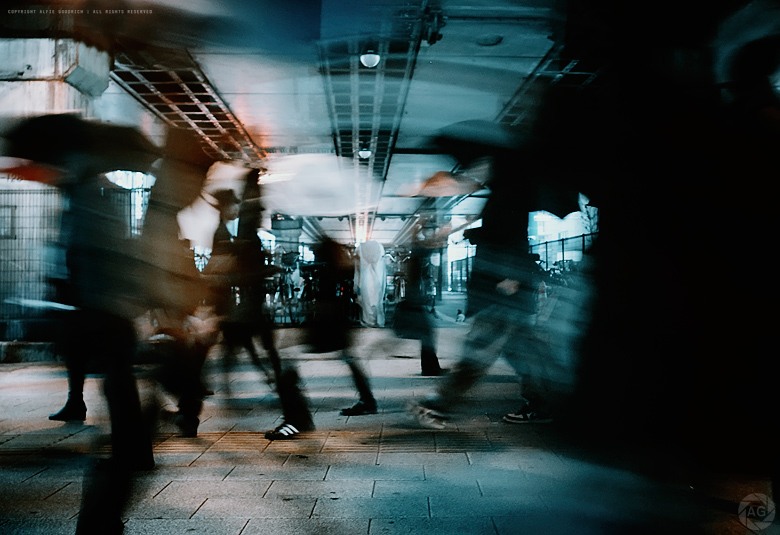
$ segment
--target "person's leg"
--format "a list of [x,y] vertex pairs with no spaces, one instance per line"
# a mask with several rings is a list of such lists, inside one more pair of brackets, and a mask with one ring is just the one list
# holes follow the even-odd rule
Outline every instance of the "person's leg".
[[359,400],[354,406],[342,410],[340,415],[351,416],[355,416],[367,414],[375,414],[377,411],[377,403],[370,387],[368,377],[361,363],[345,350],[342,350],[342,359],[350,369],[354,383],[359,395]]
[[241,347],[246,350],[252,363],[263,375],[267,384],[273,388],[276,380],[276,373],[268,369],[267,365],[260,357],[255,347],[253,336],[256,329],[253,325],[247,322],[237,322],[234,327],[234,336],[236,347]]
[[85,348],[86,352],[100,351],[105,370],[103,388],[108,407],[111,427],[112,458],[108,460],[97,460],[86,474],[81,506],[76,529],[76,535],[119,534],[123,532],[122,516],[132,493],[133,472],[137,470],[148,470],[154,466],[151,430],[143,421],[139,394],[132,368],[132,360],[135,354],[135,333],[132,323],[122,318],[100,312],[90,315],[89,347]]
[[441,428],[443,424],[440,420],[462,403],[466,394],[485,374],[487,370],[498,358],[500,346],[505,338],[506,325],[503,311],[492,306],[476,316],[462,349],[462,356],[449,373],[444,376],[433,395],[419,402],[408,403],[407,408],[425,427]]
[[178,411],[175,422],[180,429],[184,437],[196,437],[199,423],[199,417],[203,404],[204,388],[202,380],[202,368],[210,346],[204,343],[196,342],[191,345],[183,341],[179,346],[180,356],[178,365],[181,376],[181,388],[179,392]]
[[435,331],[432,324],[428,318],[426,318],[427,325],[421,339],[421,372],[423,376],[438,376],[444,373],[440,366],[436,352],[435,335]]
[[283,413],[283,423],[276,428],[265,433],[265,438],[269,440],[280,440],[293,438],[302,432],[313,430],[314,425],[308,401],[300,385],[300,379],[297,369],[291,365],[286,365],[282,369],[277,382],[277,389]]
[[230,375],[236,363],[236,351],[237,347],[233,331],[232,324],[223,321],[220,325],[222,333],[221,355],[222,359],[222,366],[224,385],[224,391],[229,397],[231,392],[230,383]]
[[503,419],[509,423],[546,423],[552,421],[552,416],[556,393],[552,380],[551,371],[553,356],[547,345],[536,334],[530,323],[521,321],[509,336],[503,355],[518,375],[520,379],[522,396],[519,409],[515,412],[505,415]]
[[82,421],[86,419],[86,414],[87,410],[83,395],[86,373],[86,363],[83,356],[73,354],[66,357],[66,366],[68,378],[68,397],[64,406],[56,413],[49,415],[49,420],[58,421]]
[[183,436],[192,437],[197,436],[197,430],[199,423],[199,415],[202,408],[204,389],[201,379],[201,364],[209,348],[208,345],[185,339],[170,339],[161,350],[162,363],[157,373],[157,379],[162,388],[177,399],[178,410],[172,417],[173,421],[180,429]]
[[122,318],[101,313],[92,320],[95,327],[94,334],[102,350],[105,369],[103,388],[108,408],[111,425],[112,456],[116,462],[127,463],[134,468],[147,469],[154,465],[151,432],[149,428],[144,424],[139,393],[132,367],[136,343],[134,327],[131,322]]
[[275,345],[273,329],[271,323],[264,314],[258,314],[257,318],[258,322],[257,327],[257,332],[260,338],[263,347],[271,363],[273,370],[275,382],[278,384],[282,371],[281,359]]
[[50,415],[49,419],[55,421],[83,421],[86,417],[86,407],[83,396],[86,375],[87,357],[83,350],[83,346],[86,342],[84,331],[85,326],[82,320],[82,311],[70,313],[64,316],[60,328],[58,350],[62,355],[65,361],[68,380],[68,398],[62,409],[56,413]]

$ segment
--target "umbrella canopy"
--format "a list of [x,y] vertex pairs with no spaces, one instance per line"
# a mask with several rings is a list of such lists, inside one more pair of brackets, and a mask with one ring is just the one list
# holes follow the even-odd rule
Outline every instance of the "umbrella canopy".
[[434,197],[449,197],[453,196],[468,195],[484,188],[477,182],[467,177],[442,171],[435,174],[424,182],[422,186],[415,196]]
[[262,200],[267,211],[296,216],[341,216],[375,208],[375,202],[370,195],[361,195],[363,191],[370,192],[378,189],[378,184],[373,177],[366,177],[358,173],[351,159],[328,154],[294,154],[292,155],[274,155],[266,161],[267,174],[260,178],[262,185]]
[[86,120],[74,114],[48,114],[21,120],[3,135],[7,142],[6,155],[79,173],[98,174],[121,170],[126,171],[147,172],[154,161],[161,157],[158,149],[136,128],[102,123]]
[[[561,218],[573,212],[579,211],[579,192],[568,184],[566,177],[546,172],[542,154],[535,145],[535,140],[524,131],[488,121],[470,120],[452,124],[439,131],[435,139],[436,144],[443,150],[457,158],[460,163],[467,168],[480,166],[490,160],[487,184],[491,190],[492,205],[500,204],[510,211],[547,211]],[[439,186],[431,191],[457,191],[454,187],[444,187],[446,177],[435,176],[428,180]]]
[[18,158],[0,157],[0,171],[12,176],[17,179],[32,182],[36,182],[54,186],[64,174],[61,169],[40,164],[24,159]]
[[524,132],[497,123],[483,120],[467,120],[450,125],[440,130],[434,139],[435,144],[454,156],[464,165],[469,165],[481,157],[518,149],[525,140]]

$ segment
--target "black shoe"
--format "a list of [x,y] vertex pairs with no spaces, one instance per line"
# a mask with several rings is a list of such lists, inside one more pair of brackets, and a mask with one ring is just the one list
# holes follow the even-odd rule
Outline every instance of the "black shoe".
[[192,416],[187,416],[177,413],[173,419],[173,423],[180,429],[181,436],[189,438],[197,437],[197,431],[199,423],[199,418]]
[[131,463],[132,469],[135,471],[152,471],[155,467],[155,461],[153,455],[147,455],[149,456],[140,455],[133,459]]
[[540,424],[552,423],[553,419],[550,417],[545,415],[541,415],[535,412],[520,410],[519,412],[506,414],[502,419],[505,423],[516,424],[537,423]]
[[81,403],[68,401],[62,409],[56,413],[49,415],[48,419],[55,421],[84,421],[86,418],[86,406],[83,401]]
[[361,400],[351,407],[343,409],[340,412],[341,415],[346,416],[356,416],[370,414],[377,414],[377,407],[376,402],[365,402]]
[[311,430],[311,428],[300,429],[292,424],[284,423],[273,430],[267,431],[264,436],[268,440],[287,440],[292,439],[299,435],[302,432]]
[[447,373],[447,370],[441,368],[437,368],[435,369],[423,369],[421,373],[422,376],[436,377],[444,375]]

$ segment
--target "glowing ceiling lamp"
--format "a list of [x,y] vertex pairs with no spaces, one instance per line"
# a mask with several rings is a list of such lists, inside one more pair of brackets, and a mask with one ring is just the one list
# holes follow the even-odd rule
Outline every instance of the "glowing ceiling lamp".
[[379,54],[378,54],[372,50],[370,50],[365,53],[360,55],[360,62],[364,67],[368,68],[372,68],[376,67],[379,63],[381,58]]

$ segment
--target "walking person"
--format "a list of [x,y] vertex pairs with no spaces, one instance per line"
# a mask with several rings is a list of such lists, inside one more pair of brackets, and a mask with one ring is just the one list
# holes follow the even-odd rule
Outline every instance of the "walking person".
[[312,352],[318,353],[337,352],[349,369],[359,397],[357,402],[352,406],[341,410],[340,414],[346,416],[355,416],[378,413],[378,405],[371,389],[367,373],[361,363],[352,353],[352,338],[350,320],[350,303],[345,291],[345,281],[355,274],[352,260],[342,245],[329,238],[324,238],[315,249],[315,259],[323,263],[323,267],[319,272],[315,294],[314,314],[309,323],[307,338]]
[[436,351],[436,333],[432,316],[435,311],[429,300],[429,293],[428,289],[433,280],[427,270],[433,244],[432,228],[426,228],[424,222],[419,221],[412,237],[411,253],[407,261],[407,269],[408,281],[405,299],[397,304],[393,326],[397,337],[420,340],[421,346],[420,358],[421,372],[422,376],[439,376],[444,374],[444,370],[440,366]]
[[[217,192],[214,196],[218,199],[222,222],[215,233],[212,258],[217,255],[230,255],[230,266],[224,275],[225,281],[218,284],[216,290],[217,314],[221,317],[220,326],[223,337],[223,372],[229,389],[229,374],[235,362],[237,352],[244,348],[252,362],[263,375],[270,386],[275,387],[281,373],[281,360],[274,341],[272,325],[264,310],[266,294],[266,278],[274,272],[274,267],[266,265],[267,254],[257,233],[262,212],[257,170],[247,172],[245,188],[239,206],[237,196],[230,190],[224,194]],[[225,224],[234,203],[238,209],[238,226],[236,239],[231,239]],[[259,356],[254,343],[255,335],[259,337],[271,367]]]
[[215,162],[202,151],[196,137],[187,130],[171,129],[166,140],[166,154],[150,193],[141,240],[141,257],[144,265],[146,303],[155,324],[157,334],[167,339],[158,355],[162,361],[157,377],[160,384],[177,398],[178,411],[172,418],[184,437],[196,437],[205,388],[202,382],[201,373],[209,350],[215,341],[216,329],[202,327],[210,325],[197,317],[207,295],[206,282],[196,267],[194,255],[188,241],[180,239],[181,230],[176,216],[199,197],[209,168]]
[[472,319],[471,327],[461,350],[461,358],[429,398],[408,403],[407,408],[423,427],[442,428],[447,417],[464,399],[468,391],[484,376],[491,365],[502,355],[506,358],[521,378],[525,400],[515,417],[529,421],[548,421],[555,410],[561,393],[569,386],[571,366],[557,357],[568,354],[578,332],[562,326],[554,343],[540,336],[536,327],[537,299],[541,273],[533,255],[529,254],[528,230],[525,220],[538,201],[536,186],[531,180],[522,187],[513,178],[519,152],[509,147],[500,149],[474,145],[471,150],[462,152],[478,158],[486,153],[490,154],[491,170],[488,182],[491,192],[482,212],[482,226],[468,230],[464,235],[477,249],[471,278],[469,282],[467,310]]

